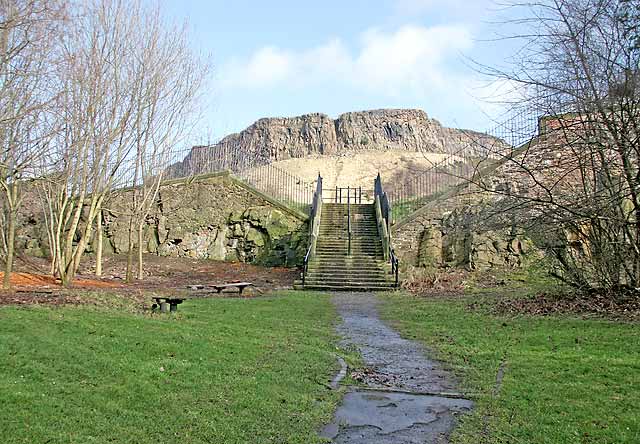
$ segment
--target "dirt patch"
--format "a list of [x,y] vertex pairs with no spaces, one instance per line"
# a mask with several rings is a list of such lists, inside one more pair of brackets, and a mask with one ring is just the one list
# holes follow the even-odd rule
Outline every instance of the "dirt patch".
[[[0,291],[0,305],[46,304],[51,305],[74,304],[101,304],[112,296],[135,303],[149,299],[145,294],[168,295],[201,296],[192,293],[187,286],[240,282],[252,282],[255,287],[249,287],[243,292],[242,297],[254,297],[273,290],[291,288],[294,280],[300,275],[297,269],[283,268],[270,268],[241,263],[230,263],[184,258],[168,258],[149,255],[145,257],[144,279],[126,283],[126,257],[114,256],[105,257],[103,267],[103,278],[98,279],[90,273],[96,268],[92,257],[88,256],[71,288],[64,288],[59,280],[45,273],[47,261],[30,259],[27,263],[18,263],[19,270],[11,275],[12,291]],[[234,297],[238,295],[238,290],[234,289],[218,294],[213,293],[206,296]]]
[[[24,272],[17,272],[15,273],[11,273],[10,281],[12,286],[19,290],[22,289],[45,288],[61,288],[61,281],[53,277],[54,276]],[[116,288],[121,286],[121,284],[114,282],[85,278],[79,278],[74,281],[73,286],[80,288]],[[0,271],[0,280],[4,280],[4,273]]]
[[540,294],[529,298],[511,298],[499,300],[493,310],[499,314],[518,315],[522,314],[540,316],[561,315],[578,315],[582,317],[595,317],[615,320],[634,321],[640,321],[640,296],[625,295],[624,297],[598,294],[582,295],[577,294],[571,295]]
[[428,271],[416,269],[412,271],[403,281],[403,288],[417,296],[428,298],[473,298],[470,289],[476,290],[477,299],[468,305],[469,310],[477,310],[502,315],[530,315],[535,316],[572,315],[588,318],[596,318],[640,322],[640,292],[621,291],[614,294],[603,294],[595,292],[587,294],[578,294],[568,293],[559,286],[556,292],[544,292],[531,288],[524,278],[509,276],[509,269],[498,272],[473,272],[457,269]]
[[471,276],[469,272],[462,269],[442,270],[436,270],[430,271],[422,269],[414,269],[405,277],[402,283],[402,287],[415,295],[431,297],[454,296],[463,296]]
[[316,180],[318,173],[322,174],[324,187],[328,194],[334,187],[362,187],[364,193],[373,189],[373,180],[379,172],[385,180],[385,189],[389,190],[409,179],[421,174],[427,169],[451,156],[447,154],[424,152],[412,152],[404,150],[389,150],[383,151],[371,150],[369,151],[360,151],[331,156],[323,155],[308,156],[304,158],[289,159],[272,163],[277,167],[297,176],[310,183]]

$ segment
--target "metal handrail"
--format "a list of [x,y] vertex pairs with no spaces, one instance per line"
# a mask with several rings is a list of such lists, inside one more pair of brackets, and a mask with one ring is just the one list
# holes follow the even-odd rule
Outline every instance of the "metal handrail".
[[348,255],[351,256],[352,252],[352,245],[351,247],[352,239],[352,232],[351,213],[350,192],[350,188],[348,188],[347,191],[348,192],[347,197],[347,204],[348,226]]
[[345,190],[347,191],[347,200],[350,201],[351,199],[351,191],[353,191],[353,200],[354,204],[357,203],[362,203],[362,186],[356,187],[340,187],[336,186],[334,193],[334,199],[333,199],[335,203],[342,203],[343,200],[342,191]]
[[390,228],[391,226],[391,217],[392,213],[390,204],[387,195],[384,191],[380,174],[378,173],[374,183],[374,191],[376,210],[376,214],[380,218],[379,223],[380,233],[383,243],[383,248],[385,251],[385,258],[389,260],[391,265],[391,272],[395,278],[395,286],[399,287],[399,259],[395,253],[392,244]]
[[312,249],[312,245],[310,244],[308,248],[303,261],[302,280],[302,284],[304,287],[305,283],[306,277],[308,270],[308,264],[309,262]]
[[395,254],[394,248],[390,248],[389,252],[390,254],[390,260],[392,269],[391,271],[394,276],[395,276],[395,286],[398,287],[399,285],[399,259]]
[[314,193],[310,212],[309,223],[310,235],[308,248],[303,260],[302,279],[302,285],[304,286],[308,269],[309,262],[315,255],[315,249],[318,236],[320,223],[322,202],[322,186],[323,180],[320,174],[318,174],[316,189]]

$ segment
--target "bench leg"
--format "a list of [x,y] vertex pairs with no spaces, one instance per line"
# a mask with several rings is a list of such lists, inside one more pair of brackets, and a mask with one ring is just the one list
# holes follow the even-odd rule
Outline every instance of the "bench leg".
[[175,303],[171,303],[170,306],[170,312],[173,313],[177,312],[177,304]]
[[160,305],[160,309],[161,313],[165,313],[169,312],[169,304],[166,302],[161,302]]

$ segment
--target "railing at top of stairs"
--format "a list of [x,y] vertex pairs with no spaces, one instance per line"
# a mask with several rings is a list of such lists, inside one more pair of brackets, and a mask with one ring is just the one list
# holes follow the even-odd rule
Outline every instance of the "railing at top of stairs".
[[314,193],[311,206],[309,220],[309,245],[303,261],[302,280],[303,287],[304,286],[308,268],[309,261],[315,256],[320,224],[322,207],[322,192],[323,188],[322,184],[323,180],[319,173],[318,175],[315,192]]
[[389,261],[391,265],[391,271],[394,276],[396,288],[399,285],[399,259],[396,255],[392,245],[390,226],[392,212],[388,197],[384,190],[379,172],[374,182],[374,202],[379,231],[382,241],[385,260]]

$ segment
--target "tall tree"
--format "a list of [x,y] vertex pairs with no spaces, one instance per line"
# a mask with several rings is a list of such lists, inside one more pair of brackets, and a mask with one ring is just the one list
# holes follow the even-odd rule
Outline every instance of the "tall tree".
[[[140,186],[133,190],[130,245],[132,251],[136,234],[141,232],[150,204],[156,194],[169,151],[173,148],[188,125],[206,74],[205,64],[189,48],[186,30],[165,24],[159,10],[140,0],[91,0],[75,7],[73,24],[62,43],[63,62],[58,72],[62,91],[56,103],[56,111],[63,124],[52,144],[52,149],[40,173],[45,179],[42,186],[51,247],[52,268],[66,286],[72,282],[96,227],[101,230],[101,211],[114,188],[129,183]],[[98,248],[97,273],[101,270],[101,244]]]
[[143,278],[143,230],[151,208],[154,203],[172,152],[190,130],[197,115],[199,99],[209,67],[203,59],[190,48],[187,29],[166,23],[157,8],[148,10],[140,22],[132,50],[135,55],[133,64],[139,80],[135,108],[136,117],[131,128],[135,133],[133,151],[129,168],[133,171],[130,214],[127,271],[127,281],[133,278],[133,258],[134,248],[137,244],[137,279]]
[[[516,192],[501,192],[510,203],[504,206],[511,221],[530,228],[535,225],[543,234],[543,245],[554,260],[556,276],[573,286],[583,289],[600,288],[640,287],[640,93],[640,52],[638,48],[638,12],[636,0],[542,0],[511,5],[521,13],[514,37],[523,43],[510,69],[485,69],[487,73],[513,86],[517,99],[513,106],[541,117],[537,136],[505,160],[510,171],[517,173],[524,185]],[[492,189],[484,179],[476,176],[476,183],[485,189]]]
[[58,93],[53,75],[58,53],[55,46],[61,37],[65,16],[63,4],[52,0],[3,0],[0,5],[0,189],[2,194],[3,214],[2,236],[5,256],[3,288],[9,288],[15,248],[15,236],[17,219],[22,200],[21,188],[25,180],[33,179],[37,162],[45,155],[55,130],[52,117],[52,105]]

